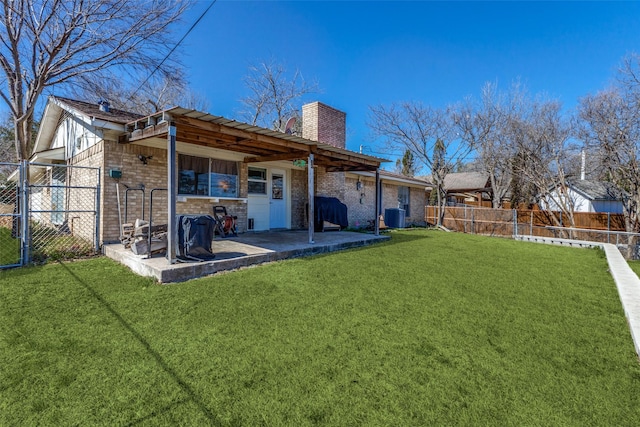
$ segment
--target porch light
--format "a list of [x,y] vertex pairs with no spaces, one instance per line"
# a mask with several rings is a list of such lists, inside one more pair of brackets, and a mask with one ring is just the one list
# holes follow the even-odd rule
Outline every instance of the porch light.
[[150,160],[154,157],[152,156],[147,156],[140,154],[139,153],[138,158],[144,165],[146,165],[148,164],[148,160]]

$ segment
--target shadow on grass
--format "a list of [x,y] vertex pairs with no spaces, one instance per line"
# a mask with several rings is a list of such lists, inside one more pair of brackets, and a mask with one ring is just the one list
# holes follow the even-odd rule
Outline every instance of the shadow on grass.
[[398,242],[421,240],[431,238],[430,233],[444,233],[444,231],[438,230],[433,230],[425,228],[415,228],[413,229],[398,229],[385,232],[380,235],[388,235],[391,237],[391,241],[395,240]]
[[[73,272],[63,263],[59,261],[59,265],[79,284],[83,287],[111,313],[118,321],[145,349],[149,355],[153,357],[161,368],[166,372],[197,406],[208,420],[214,425],[220,425],[214,414],[205,406],[202,400],[193,390],[162,357],[138,331],[124,318],[96,291],[92,287]],[[146,416],[129,424],[130,425],[135,425],[145,421],[169,410],[174,406],[185,403],[184,399],[157,411],[152,412]]]
[[188,402],[188,399],[182,399],[171,404],[152,412],[147,415],[136,420],[126,425],[130,427],[143,424],[161,415],[170,411],[175,407]]

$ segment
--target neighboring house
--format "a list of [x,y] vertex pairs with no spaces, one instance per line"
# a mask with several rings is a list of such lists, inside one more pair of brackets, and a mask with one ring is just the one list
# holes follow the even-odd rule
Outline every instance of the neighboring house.
[[568,182],[566,188],[557,187],[553,189],[548,197],[541,200],[540,203],[542,209],[558,211],[560,209],[559,204],[562,203],[573,208],[573,212],[623,213],[623,206],[622,202],[618,196],[619,193],[611,183],[605,182],[586,180],[577,180],[572,182]]
[[482,205],[482,202],[489,202],[489,208],[492,198],[492,190],[488,173],[482,172],[464,172],[460,173],[450,173],[445,176],[444,183],[444,189],[446,190],[447,204],[467,204]]
[[[31,161],[100,167],[100,243],[118,242],[121,232],[119,222],[125,208],[125,191],[129,188],[127,204],[128,222],[144,215],[146,220],[152,206],[155,223],[167,223],[167,191],[155,192],[153,206],[150,199],[151,190],[172,188],[168,183],[168,159],[174,159],[177,195],[175,204],[176,214],[211,214],[214,205],[225,205],[229,213],[237,216],[238,231],[282,229],[301,229],[307,227],[309,197],[320,196],[335,197],[347,204],[350,227],[376,218],[375,196],[368,187],[384,159],[345,150],[345,113],[318,102],[303,106],[302,137],[277,132],[193,110],[176,107],[144,117],[137,114],[111,109],[106,103],[96,104],[51,96],[45,109]],[[422,200],[413,198],[414,183],[396,180],[398,187],[410,187],[408,199],[412,219],[415,203],[415,217],[423,218]],[[170,129],[175,129],[175,153],[171,149]],[[356,184],[358,179],[365,183],[363,188]],[[143,215],[142,199],[147,205]],[[309,164],[313,164],[313,173],[309,173]]]

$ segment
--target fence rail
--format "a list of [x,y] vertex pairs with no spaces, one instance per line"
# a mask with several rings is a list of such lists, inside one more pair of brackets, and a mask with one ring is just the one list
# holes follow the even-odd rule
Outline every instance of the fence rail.
[[[560,224],[569,224],[566,216],[561,216],[559,212],[550,212],[539,210],[514,210],[472,207],[455,207],[449,206],[444,208],[443,226],[451,230],[468,233],[495,236],[510,236],[529,235],[543,237],[564,238],[614,244],[631,248],[628,257],[633,258],[638,258],[637,243],[640,239],[640,233],[629,233],[625,231],[623,214],[597,213],[574,213],[574,221],[575,227],[558,226],[551,216],[555,214],[560,220]],[[434,225],[437,221],[438,208],[434,206],[425,206],[425,221]]]

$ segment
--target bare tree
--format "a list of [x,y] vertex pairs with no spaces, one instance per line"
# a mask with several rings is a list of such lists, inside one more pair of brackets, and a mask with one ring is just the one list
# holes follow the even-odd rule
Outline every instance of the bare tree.
[[482,171],[488,174],[492,189],[492,204],[494,208],[500,208],[505,197],[509,190],[511,179],[511,172],[510,167],[513,156],[513,147],[506,135],[505,129],[515,106],[517,91],[513,91],[512,96],[498,92],[496,83],[486,83],[482,89],[482,95],[479,102],[471,98],[456,106],[454,113],[454,123],[456,130],[462,139],[477,152],[479,165]]
[[452,121],[453,117],[449,109],[437,109],[415,102],[406,102],[385,106],[371,106],[368,125],[376,137],[384,138],[389,148],[393,150],[409,150],[417,161],[421,162],[431,173],[436,192],[436,197],[439,213],[437,223],[441,226],[446,202],[446,191],[444,187],[444,180],[447,174],[452,171],[454,166],[470,152],[470,146],[465,141],[455,138]]
[[[579,135],[584,142],[587,149],[594,151],[599,162],[601,178],[614,184],[614,195],[622,200],[626,232],[640,233],[640,55],[632,54],[625,57],[616,77],[616,81],[611,87],[596,94],[587,96],[581,99],[578,111]],[[630,234],[628,243],[629,257],[633,257],[637,242],[637,237]]]
[[[244,79],[245,84],[250,91],[250,95],[240,100],[245,109],[241,113],[241,118],[250,124],[284,132],[288,119],[292,117],[300,118],[300,113],[302,101],[305,95],[320,91],[316,82],[307,82],[298,69],[289,77],[284,66],[271,60],[250,66],[248,74]],[[301,120],[297,120],[299,126]]]
[[[556,225],[575,226],[574,215],[575,200],[568,193],[568,183],[574,169],[572,160],[576,158],[577,148],[571,141],[572,132],[570,121],[563,116],[560,103],[552,100],[526,100],[526,104],[519,114],[512,116],[509,122],[509,137],[512,141],[519,161],[512,163],[513,172],[521,177],[532,185],[538,195],[538,202],[545,208]],[[568,225],[565,220],[569,221]]]
[[172,75],[162,75],[157,78],[152,78],[142,87],[137,90],[139,83],[128,84],[107,81],[76,88],[71,91],[74,97],[84,100],[90,100],[96,102],[103,100],[108,101],[113,108],[136,113],[143,115],[148,115],[171,107],[180,106],[205,112],[209,107],[207,100],[190,89],[188,83],[181,70],[177,69]]
[[16,153],[20,159],[28,157],[35,108],[41,95],[46,88],[55,86],[58,91],[71,84],[81,85],[113,78],[116,72],[120,81],[126,76],[135,77],[146,76],[154,70],[169,76],[177,63],[171,58],[164,62],[170,43],[169,26],[177,21],[188,5],[188,0],[54,0],[5,0],[0,7],[0,65],[3,73],[0,83],[5,86],[0,95],[9,108],[14,120]]
[[617,196],[623,200],[623,206],[626,230],[630,232],[640,232],[640,166],[639,162],[640,148],[640,116],[635,84],[629,84],[633,80],[626,80],[622,87],[613,87],[593,95],[589,95],[581,99],[578,111],[579,125],[579,136],[584,142],[586,147],[596,152],[600,167],[600,175],[604,180],[612,182],[618,190]]

